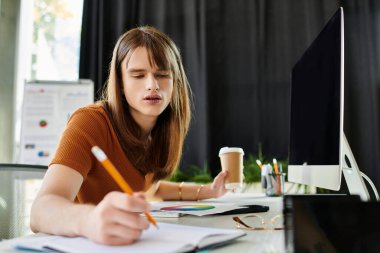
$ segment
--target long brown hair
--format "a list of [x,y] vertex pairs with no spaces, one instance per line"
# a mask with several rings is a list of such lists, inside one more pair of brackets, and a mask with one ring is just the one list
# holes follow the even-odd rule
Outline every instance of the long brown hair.
[[[113,52],[108,81],[104,90],[102,100],[99,102],[109,115],[122,147],[125,153],[134,166],[144,174],[153,173],[154,175],[153,179],[157,180],[165,178],[169,176],[174,172],[180,161],[182,153],[183,142],[188,130],[191,117],[190,102],[190,98],[191,92],[187,78],[184,71],[180,54],[178,49],[172,40],[167,35],[152,27],[144,26],[132,29],[122,35],[117,42]],[[123,59],[138,47],[145,47],[148,51],[150,63],[158,67],[159,69],[170,70],[173,77],[173,91],[171,100],[168,106],[158,118],[155,126],[152,130],[149,144],[141,140],[142,131],[134,120],[129,111],[129,107],[122,90],[122,76],[121,72]]]

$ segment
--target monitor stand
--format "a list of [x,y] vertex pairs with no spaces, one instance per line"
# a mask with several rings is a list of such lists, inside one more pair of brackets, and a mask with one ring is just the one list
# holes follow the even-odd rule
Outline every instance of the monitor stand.
[[347,184],[350,195],[359,195],[363,201],[369,201],[370,197],[366,186],[364,182],[360,171],[354,157],[347,140],[345,134],[343,134],[342,157],[342,166],[343,174]]

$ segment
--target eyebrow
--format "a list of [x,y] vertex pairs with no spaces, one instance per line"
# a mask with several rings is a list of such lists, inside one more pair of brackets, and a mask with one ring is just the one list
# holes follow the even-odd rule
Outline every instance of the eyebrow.
[[[148,70],[144,69],[140,69],[132,68],[127,71],[130,73],[138,73],[145,72]],[[169,70],[161,69],[157,69],[156,72],[162,72],[171,71]]]
[[138,69],[132,68],[127,71],[131,73],[141,72],[145,72],[147,70],[145,69]]

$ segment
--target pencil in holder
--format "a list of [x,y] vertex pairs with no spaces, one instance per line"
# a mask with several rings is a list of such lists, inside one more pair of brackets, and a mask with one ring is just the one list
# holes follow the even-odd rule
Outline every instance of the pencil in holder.
[[285,173],[268,173],[268,174],[266,182],[266,187],[265,192],[267,196],[282,196],[284,193]]

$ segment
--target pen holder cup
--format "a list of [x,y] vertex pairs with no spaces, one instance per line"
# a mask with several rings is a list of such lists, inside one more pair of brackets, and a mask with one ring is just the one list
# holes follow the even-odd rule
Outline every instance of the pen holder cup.
[[277,174],[273,173],[269,173],[267,179],[266,177],[267,182],[266,183],[265,192],[267,196],[280,196],[284,195],[284,191],[285,177],[286,173],[279,173]]

